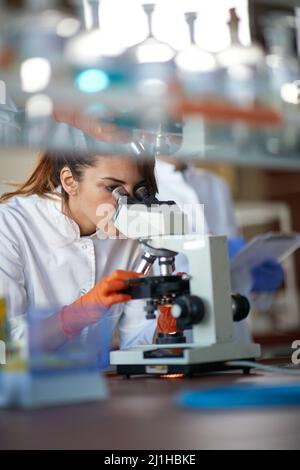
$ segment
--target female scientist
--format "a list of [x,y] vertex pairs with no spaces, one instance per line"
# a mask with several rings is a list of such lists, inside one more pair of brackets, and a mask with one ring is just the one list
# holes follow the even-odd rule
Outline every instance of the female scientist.
[[13,192],[4,194],[0,199],[0,284],[3,290],[2,295],[6,299],[12,336],[20,339],[24,333],[24,322],[29,309],[43,312],[45,308],[59,306],[51,315],[45,316],[40,340],[43,350],[53,350],[63,345],[66,341],[81,337],[90,342],[94,327],[99,319],[99,310],[95,305],[109,309],[113,324],[119,328],[121,347],[139,343],[152,343],[157,321],[146,320],[141,301],[126,302],[131,298],[121,291],[126,286],[124,281],[139,276],[131,271],[139,253],[137,241],[118,238],[111,220],[116,204],[112,191],[121,185],[131,197],[142,185],[157,191],[154,173],[154,162],[148,161],[142,162],[126,156],[107,156],[82,154],[75,157],[68,155],[55,156],[48,152],[41,152],[37,166],[28,180]]

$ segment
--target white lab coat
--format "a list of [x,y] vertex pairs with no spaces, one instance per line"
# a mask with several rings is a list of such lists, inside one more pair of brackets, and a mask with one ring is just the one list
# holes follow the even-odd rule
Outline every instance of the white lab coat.
[[[216,175],[208,171],[202,170],[189,166],[183,171],[176,171],[175,166],[173,164],[157,159],[155,168],[158,187],[158,198],[161,200],[173,200],[184,210],[185,204],[203,204],[204,216],[205,221],[204,226],[204,232],[216,235],[225,235],[229,238],[237,236],[238,232],[237,225],[235,219],[233,205],[229,189],[225,181]],[[251,276],[246,268],[237,272],[231,272],[231,283],[232,291],[249,296],[251,285]],[[234,323],[235,334],[237,338],[243,341],[250,341],[249,329],[245,321]],[[181,272],[187,272],[188,268],[186,261],[182,256],[176,256],[176,271]]]
[[[59,307],[70,304],[92,288],[96,282],[116,269],[131,270],[139,252],[138,242],[131,240],[99,239],[96,235],[81,237],[78,225],[62,213],[59,196],[55,200],[43,199],[35,195],[27,197],[15,197],[0,206],[0,293],[6,298],[13,337],[20,338],[24,333],[24,320],[29,309],[35,311],[35,315],[48,315]],[[118,326],[122,348],[135,344],[151,343],[157,321],[145,320],[144,301],[132,301],[125,304],[116,304],[108,312],[112,329]],[[81,335],[81,340],[91,343],[98,341],[96,329],[92,326],[85,329]]]
[[238,231],[235,219],[232,201],[229,189],[225,181],[221,178],[211,172],[189,166],[183,171],[176,171],[174,164],[156,159],[155,171],[158,187],[158,199],[163,200],[169,199],[174,200],[183,210],[185,204],[203,204],[205,222],[204,227],[206,232],[218,235],[225,235],[229,238],[237,237]]

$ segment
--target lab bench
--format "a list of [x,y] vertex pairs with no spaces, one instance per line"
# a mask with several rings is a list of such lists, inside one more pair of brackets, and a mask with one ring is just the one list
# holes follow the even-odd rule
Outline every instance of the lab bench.
[[293,377],[255,372],[250,375],[242,375],[239,371],[235,371],[190,378],[166,378],[137,376],[127,379],[110,373],[108,379],[110,397],[107,401],[77,405],[68,405],[28,411],[22,410],[0,410],[0,449],[66,449],[145,450],[259,449],[300,449],[300,407],[265,408],[222,411],[192,411],[179,407],[174,400],[178,392],[237,383],[270,384],[294,381]]

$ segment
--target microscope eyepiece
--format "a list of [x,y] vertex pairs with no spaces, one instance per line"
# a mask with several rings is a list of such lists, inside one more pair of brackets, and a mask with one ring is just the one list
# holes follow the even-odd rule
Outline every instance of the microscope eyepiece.
[[151,195],[150,188],[146,186],[140,186],[142,187],[137,188],[134,193],[136,198],[140,201],[144,201],[144,200],[149,198],[153,193]]
[[121,186],[119,186],[113,190],[112,193],[113,197],[118,201],[123,197],[127,197],[128,195],[127,191]]

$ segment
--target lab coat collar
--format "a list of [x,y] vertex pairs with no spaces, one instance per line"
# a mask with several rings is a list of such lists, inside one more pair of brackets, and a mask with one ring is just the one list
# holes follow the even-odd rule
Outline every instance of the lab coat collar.
[[49,195],[49,199],[47,199],[47,204],[50,217],[54,219],[53,220],[57,230],[56,234],[57,236],[53,238],[52,243],[60,247],[66,246],[73,243],[75,241],[82,239],[98,239],[98,231],[96,231],[92,234],[88,236],[81,236],[80,232],[80,228],[78,224],[72,219],[63,213],[62,206],[61,190],[59,187],[54,195]]

